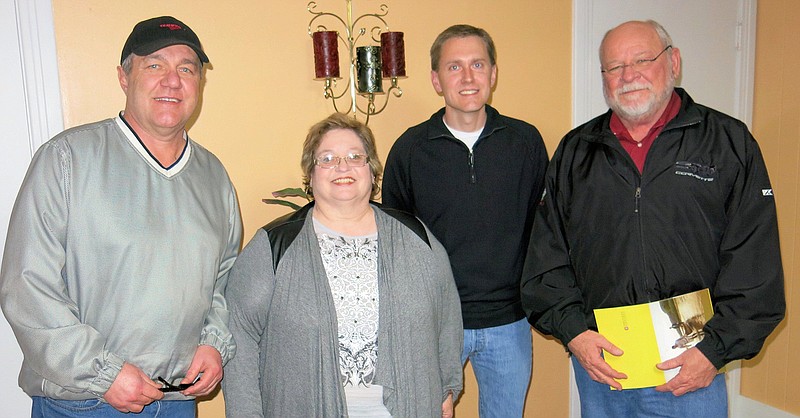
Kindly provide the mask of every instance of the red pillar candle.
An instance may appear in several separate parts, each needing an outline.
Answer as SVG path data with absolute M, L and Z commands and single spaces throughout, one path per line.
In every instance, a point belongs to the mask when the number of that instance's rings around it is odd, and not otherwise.
M 381 37 L 382 73 L 384 77 L 402 77 L 406 76 L 405 66 L 404 47 L 403 32 L 382 32 Z
M 333 31 L 317 31 L 312 34 L 314 50 L 315 70 L 315 75 L 317 79 L 334 78 L 340 78 L 339 65 L 338 45 L 337 32 Z

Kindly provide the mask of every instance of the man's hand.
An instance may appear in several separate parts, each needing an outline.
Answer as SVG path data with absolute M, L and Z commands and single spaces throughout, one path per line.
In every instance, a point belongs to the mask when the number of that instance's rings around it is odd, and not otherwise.
M 454 418 L 454 405 L 452 391 L 447 397 L 443 403 L 442 408 L 442 418 Z
M 602 358 L 602 349 L 613 355 L 618 356 L 622 355 L 623 351 L 614 345 L 604 337 L 595 331 L 587 330 L 572 339 L 568 344 L 569 349 L 593 380 L 612 386 L 618 390 L 622 390 L 622 385 L 614 379 L 627 379 L 626 375 L 615 370 Z
M 717 373 L 716 367 L 695 347 L 686 351 L 674 358 L 658 364 L 655 366 L 661 370 L 667 370 L 679 367 L 681 368 L 678 374 L 668 382 L 655 388 L 658 392 L 671 392 L 676 396 L 680 396 L 686 393 L 707 387 L 711 384 Z
M 161 385 L 153 381 L 137 367 L 125 362 L 122 368 L 109 389 L 103 397 L 112 407 L 124 413 L 132 412 L 136 413 L 141 412 L 144 407 L 154 401 L 162 399 L 164 395 L 159 389 Z
M 199 345 L 195 353 L 192 361 L 185 377 L 181 382 L 182 384 L 195 382 L 193 386 L 181 392 L 183 394 L 189 396 L 203 396 L 212 392 L 222 379 L 223 375 L 222 359 L 220 354 L 215 348 L 208 345 Z M 199 379 L 196 377 L 202 373 Z

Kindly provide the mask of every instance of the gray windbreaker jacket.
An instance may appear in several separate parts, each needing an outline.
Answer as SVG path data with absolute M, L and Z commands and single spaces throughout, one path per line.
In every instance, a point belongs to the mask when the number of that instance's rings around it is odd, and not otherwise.
M 120 117 L 66 130 L 42 146 L 34 156 L 18 196 L 10 222 L 0 278 L 0 304 L 25 354 L 19 384 L 28 395 L 73 400 L 103 397 L 125 362 L 132 363 L 152 378 L 160 376 L 176 384 L 184 377 L 198 344 L 211 345 L 221 353 L 224 362 L 234 356 L 235 346 L 227 326 L 228 312 L 223 293 L 229 272 L 241 242 L 241 223 L 234 189 L 221 163 L 211 153 L 189 139 L 183 154 L 173 166 L 164 169 L 155 161 Z M 184 398 L 178 393 L 169 393 L 168 399 Z

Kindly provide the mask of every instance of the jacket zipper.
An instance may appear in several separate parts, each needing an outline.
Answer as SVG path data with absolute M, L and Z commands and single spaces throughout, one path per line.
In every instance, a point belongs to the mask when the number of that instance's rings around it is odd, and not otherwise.
M 470 148 L 469 153 L 469 161 L 470 179 L 470 183 L 475 185 L 476 181 L 476 175 L 474 165 L 474 154 L 472 150 Z
M 635 191 L 635 199 L 634 212 L 636 215 L 638 227 L 639 237 L 641 269 L 642 274 L 646 274 L 647 258 L 644 241 L 645 240 L 640 210 L 641 190 L 641 185 L 637 185 Z M 652 296 L 655 290 L 656 285 L 648 280 L 644 283 L 644 290 L 648 296 L 648 301 L 653 300 Z

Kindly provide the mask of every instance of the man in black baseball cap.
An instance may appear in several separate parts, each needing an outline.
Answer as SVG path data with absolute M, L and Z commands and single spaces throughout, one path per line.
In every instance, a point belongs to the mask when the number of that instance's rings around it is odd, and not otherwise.
M 32 417 L 123 417 L 132 412 L 141 417 L 195 418 L 195 397 L 211 394 L 223 377 L 223 364 L 234 356 L 236 347 L 228 327 L 228 312 L 224 294 L 229 270 L 238 254 L 243 231 L 234 188 L 220 160 L 189 137 L 186 126 L 198 108 L 204 63 L 209 62 L 197 36 L 185 23 L 166 15 L 137 23 L 124 45 L 116 76 L 127 99 L 123 111 L 111 118 L 66 130 L 41 146 L 33 158 L 12 212 L 0 278 L 0 305 L 25 355 L 18 385 L 33 399 Z
M 192 29 L 177 19 L 171 16 L 161 16 L 141 21 L 134 27 L 123 48 L 120 61 L 121 65 L 130 54 L 145 56 L 165 47 L 180 44 L 189 46 L 196 52 L 202 63 L 208 63 L 209 59 L 203 50 L 199 39 Z

